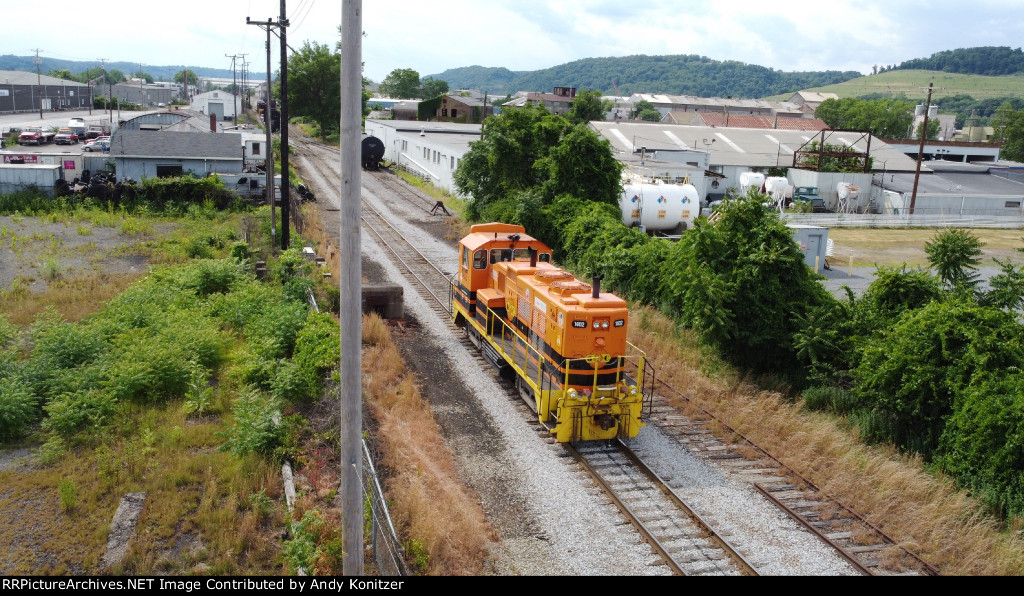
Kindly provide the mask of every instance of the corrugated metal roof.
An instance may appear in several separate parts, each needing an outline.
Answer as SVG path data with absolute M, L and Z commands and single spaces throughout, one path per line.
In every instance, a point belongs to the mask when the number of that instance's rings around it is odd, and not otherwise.
M 804 131 L 819 131 L 827 129 L 828 125 L 823 120 L 806 118 L 762 116 L 756 115 L 743 115 L 727 114 L 716 112 L 700 112 L 695 114 L 706 126 L 744 128 L 776 129 Z
M 631 153 L 643 146 L 649 151 L 677 151 L 684 150 L 709 151 L 711 165 L 753 167 L 792 166 L 794 153 L 807 143 L 820 137 L 821 132 L 805 131 L 726 128 L 657 123 L 623 122 L 593 122 L 589 125 L 611 144 L 615 152 Z M 900 171 L 912 171 L 917 167 L 914 160 L 876 138 L 870 136 L 870 147 L 875 170 Z M 866 151 L 868 136 L 863 133 L 827 131 L 826 143 L 852 146 L 861 151 Z
M 74 87 L 87 87 L 87 85 L 75 81 L 71 81 L 46 75 L 38 75 L 34 72 L 0 70 L 0 80 L 4 85 L 8 84 L 15 85 L 36 85 L 40 84 L 44 85 Z

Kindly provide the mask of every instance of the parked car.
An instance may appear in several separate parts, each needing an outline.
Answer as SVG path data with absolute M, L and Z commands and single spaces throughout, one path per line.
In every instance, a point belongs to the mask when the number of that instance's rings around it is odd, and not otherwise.
M 54 140 L 55 144 L 77 144 L 79 141 L 79 136 L 70 128 L 60 128 L 55 136 Z
M 109 137 L 109 127 L 98 125 L 93 125 L 89 127 L 84 136 L 80 135 L 80 140 L 84 141 L 106 136 Z
M 104 152 L 109 151 L 110 145 L 110 137 L 98 137 L 87 142 L 83 147 L 83 151 L 91 152 L 96 151 Z

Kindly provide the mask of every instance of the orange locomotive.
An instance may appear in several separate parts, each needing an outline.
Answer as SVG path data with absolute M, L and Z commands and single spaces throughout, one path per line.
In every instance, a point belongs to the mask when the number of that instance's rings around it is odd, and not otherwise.
M 463 327 L 486 358 L 502 372 L 515 377 L 517 388 L 559 442 L 634 438 L 643 424 L 644 409 L 650 410 L 650 395 L 643 388 L 650 385 L 653 374 L 642 352 L 626 341 L 628 314 L 626 302 L 611 293 L 601 293 L 598 279 L 592 287 L 551 263 L 551 251 L 545 244 L 525 234 L 523 226 L 500 223 L 474 224 L 469 235 L 460 240 L 458 272 L 452 283 L 452 315 L 456 324 Z

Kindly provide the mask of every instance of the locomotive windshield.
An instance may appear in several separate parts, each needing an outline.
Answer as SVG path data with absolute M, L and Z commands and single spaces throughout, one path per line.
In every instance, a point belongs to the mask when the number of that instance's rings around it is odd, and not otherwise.
M 491 249 L 490 256 L 490 264 L 507 261 L 531 261 L 530 248 L 500 249 Z M 551 262 L 551 257 L 550 253 L 540 253 L 538 256 L 538 261 L 543 262 Z

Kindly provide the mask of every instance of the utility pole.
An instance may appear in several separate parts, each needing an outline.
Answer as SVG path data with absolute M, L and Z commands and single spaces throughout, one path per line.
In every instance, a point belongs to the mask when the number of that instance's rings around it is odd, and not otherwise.
M 919 151 L 917 158 L 915 175 L 911 199 L 908 214 L 913 216 L 915 208 L 918 185 L 925 140 L 927 133 L 928 114 L 930 107 L 930 102 L 933 90 L 933 85 L 931 82 L 928 88 L 922 128 L 920 136 Z
M 231 58 L 232 62 L 233 80 L 232 88 L 233 102 L 233 109 L 234 115 L 233 117 L 237 119 L 237 89 L 236 68 L 235 64 L 237 59 L 242 56 L 235 54 L 237 55 L 225 55 L 225 57 Z M 248 17 L 247 22 L 248 24 Z
M 342 0 L 342 42 L 340 87 L 341 93 L 340 142 L 341 190 L 340 247 L 340 373 L 340 454 L 341 470 L 343 571 L 350 576 L 364 575 L 363 496 L 361 443 L 362 439 L 361 346 L 362 329 L 361 292 L 362 276 L 361 257 L 361 171 L 359 150 L 361 133 L 361 109 L 362 87 L 361 68 L 362 0 Z
M 289 25 L 286 15 L 286 0 L 280 0 L 279 28 L 280 32 L 280 72 L 281 98 L 279 104 L 280 114 L 281 142 L 282 178 L 281 191 L 282 195 L 281 218 L 282 231 L 281 240 L 281 250 L 288 250 L 290 238 L 289 227 L 289 211 L 290 207 L 289 196 L 288 127 L 287 110 L 287 54 L 286 29 Z
M 247 16 L 246 24 L 255 25 L 265 29 L 267 33 L 266 49 L 267 53 L 266 94 L 264 117 L 266 136 L 266 173 L 267 179 L 266 183 L 270 198 L 272 247 L 276 248 L 277 242 L 275 212 L 276 193 L 273 182 L 274 176 L 274 168 L 272 144 L 272 115 L 271 82 L 271 32 L 276 27 L 281 27 L 281 23 L 276 23 L 269 17 L 266 22 L 252 21 Z M 283 215 L 281 220 L 285 221 Z
M 41 59 L 39 56 L 40 49 L 35 49 L 36 55 L 34 59 L 34 62 L 36 66 L 37 74 L 37 87 L 39 87 L 41 93 L 39 107 L 39 111 L 40 119 L 43 119 L 43 101 L 45 94 L 42 89 L 41 80 L 41 76 L 40 69 Z
M 105 65 L 106 59 L 98 59 L 101 63 L 101 67 L 103 74 L 103 78 L 108 80 L 108 95 L 106 105 L 107 103 L 107 110 L 110 114 L 109 121 L 112 125 L 112 110 L 111 106 L 112 94 L 112 87 L 106 74 Z

